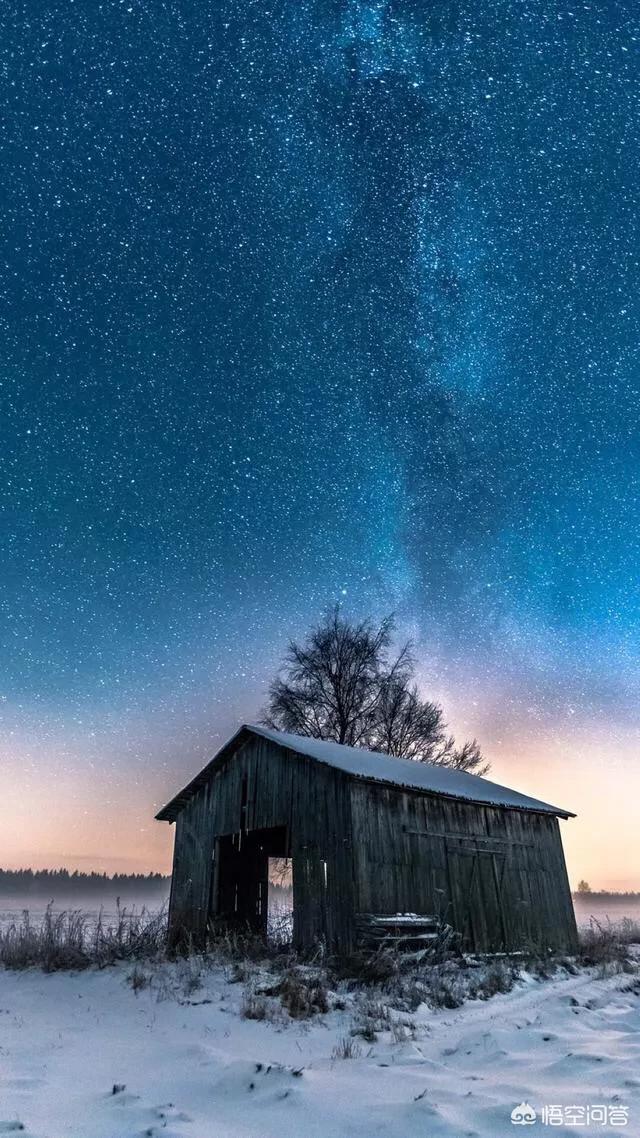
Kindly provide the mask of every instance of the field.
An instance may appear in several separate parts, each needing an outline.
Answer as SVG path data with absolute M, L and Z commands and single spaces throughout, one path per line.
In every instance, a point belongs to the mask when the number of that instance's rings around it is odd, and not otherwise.
M 640 896 L 611 895 L 603 898 L 597 894 L 574 897 L 574 906 L 579 927 L 587 925 L 592 916 L 599 921 L 616 923 L 626 917 L 640 923 Z M 21 920 L 25 910 L 29 911 L 30 917 L 35 923 L 42 919 L 47 903 L 46 898 L 34 903 L 33 899 L 18 900 L 14 898 L 0 897 L 0 929 Z M 80 909 L 95 921 L 102 909 L 103 920 L 116 920 L 116 897 L 109 899 L 101 906 L 95 898 L 81 897 L 70 905 L 53 903 L 53 910 L 58 913 L 65 908 Z M 126 902 L 127 909 L 133 907 L 138 913 L 143 907 L 155 912 L 158 907 L 157 898 L 150 898 L 142 895 Z M 276 912 L 288 909 L 291 903 L 291 897 L 284 889 L 276 895 L 274 907 Z
M 458 966 L 429 980 L 430 987 L 399 989 L 325 977 L 311 1016 L 297 993 L 274 992 L 271 965 L 194 957 L 170 962 L 157 957 L 159 941 L 150 941 L 151 960 L 127 960 L 81 971 L 0 970 L 0 1134 L 22 1133 L 27 1138 L 144 1138 L 368 1138 L 377 1134 L 401 1138 L 493 1138 L 513 1133 L 510 1113 L 523 1102 L 538 1113 L 531 1134 L 545 1132 L 545 1111 L 553 1106 L 566 1134 L 614 1133 L 623 1124 L 628 1134 L 640 1134 L 640 946 L 631 946 L 632 964 L 623 968 L 609 959 L 589 967 L 517 970 L 506 964 Z M 607 931 L 607 921 L 635 917 L 630 905 L 600 904 L 590 896 L 577 911 L 580 925 L 595 917 Z M 0 909 L 0 931 L 22 916 L 20 909 Z M 116 910 L 101 915 L 107 944 L 117 923 Z M 99 910 L 90 910 L 85 921 L 90 944 Z M 302 991 L 313 990 L 314 971 L 302 969 Z M 593 1126 L 586 1123 L 592 1106 L 595 1110 Z M 36 926 L 42 911 L 30 916 Z
M 117 920 L 118 899 L 116 895 L 97 898 L 88 894 L 81 893 L 69 899 L 59 899 L 46 896 L 32 897 L 19 897 L 0 894 L 0 929 L 6 928 L 9 924 L 20 922 L 27 911 L 30 919 L 35 923 L 41 922 L 48 905 L 56 913 L 67 911 L 82 912 L 89 920 L 97 920 L 100 914 L 106 920 Z M 139 912 L 144 909 L 150 912 L 156 912 L 168 902 L 168 891 L 165 896 L 135 894 L 122 903 L 125 910 Z
M 412 1013 L 385 1010 L 357 991 L 329 995 L 329 1010 L 308 1020 L 291 1019 L 276 1001 L 265 1000 L 266 1018 L 248 1019 L 247 987 L 222 966 L 203 970 L 193 961 L 132 969 L 130 964 L 78 973 L 0 972 L 3 1078 L 0 1093 L 0 1135 L 19 1131 L 27 1138 L 305 1138 L 498 1138 L 511 1133 L 510 1112 L 524 1100 L 539 1113 L 548 1105 L 585 1108 L 593 1104 L 625 1111 L 629 1135 L 640 1132 L 640 985 L 637 974 L 604 976 L 595 968 L 543 980 L 526 973 L 511 991 L 450 1010 L 419 1005 Z M 364 1016 L 379 1016 L 378 1030 L 363 1037 L 351 1033 Z M 603 1134 L 603 1127 L 565 1127 L 562 1133 Z
M 574 896 L 574 907 L 579 927 L 587 924 L 592 916 L 599 921 L 609 921 L 616 923 L 626 918 L 640 923 L 640 895 L 636 894 L 629 896 L 623 894 L 603 896 L 596 894 Z

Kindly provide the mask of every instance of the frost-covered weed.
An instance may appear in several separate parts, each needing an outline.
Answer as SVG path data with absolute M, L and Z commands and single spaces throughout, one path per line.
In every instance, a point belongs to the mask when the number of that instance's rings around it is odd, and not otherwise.
M 598 966 L 602 976 L 623 972 L 633 972 L 635 968 L 630 946 L 640 940 L 640 927 L 638 923 L 626 918 L 617 924 L 608 920 L 602 923 L 592 916 L 589 926 L 581 931 L 580 944 L 580 956 L 583 963 Z
M 246 1019 L 260 1021 L 266 1021 L 273 1024 L 281 1024 L 285 1019 L 285 1015 L 281 1005 L 275 998 L 256 990 L 254 984 L 250 983 L 245 986 L 240 1012 L 241 1016 Z
M 352 1036 L 345 1036 L 334 1047 L 331 1054 L 333 1060 L 339 1059 L 343 1060 L 359 1058 L 362 1053 L 362 1049 Z
M 48 906 L 42 919 L 36 923 L 25 910 L 21 921 L 0 930 L 0 964 L 11 969 L 38 967 L 48 972 L 66 969 L 82 969 L 93 966 L 103 967 L 121 960 L 136 960 L 156 958 L 165 951 L 167 919 L 166 908 L 156 912 L 128 910 L 118 904 L 115 919 L 106 919 L 101 910 L 96 919 L 83 912 L 70 910 L 54 913 L 52 906 Z
M 297 967 L 293 966 L 286 969 L 280 981 L 275 990 L 279 996 L 282 1004 L 292 1018 L 308 1018 L 316 1014 L 326 1013 L 329 1007 L 326 977 L 322 970 L 301 966 Z

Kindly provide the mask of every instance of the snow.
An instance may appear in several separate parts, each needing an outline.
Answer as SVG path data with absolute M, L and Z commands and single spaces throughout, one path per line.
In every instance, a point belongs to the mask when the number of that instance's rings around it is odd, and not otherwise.
M 258 725 L 247 724 L 245 728 L 275 743 L 337 768 L 357 777 L 409 787 L 472 801 L 513 807 L 531 811 L 550 813 L 564 817 L 573 816 L 570 812 L 512 790 L 479 776 L 427 763 L 413 762 L 360 748 L 349 747 L 333 742 L 285 733 Z
M 628 1134 L 640 1133 L 640 1001 L 637 975 L 600 978 L 591 970 L 542 982 L 529 976 L 508 994 L 468 1003 L 456 1011 L 417 1009 L 415 1038 L 397 1043 L 385 1032 L 372 1044 L 361 1042 L 359 1058 L 332 1058 L 335 1047 L 348 1036 L 354 1009 L 335 1010 L 311 1021 L 254 1022 L 241 1018 L 242 984 L 231 984 L 221 967 L 204 971 L 200 988 L 179 972 L 186 964 L 157 964 L 151 986 L 135 993 L 127 982 L 130 966 L 80 973 L 0 972 L 0 1134 L 12 1133 L 20 1122 L 24 1138 L 301 1138 L 493 1138 L 511 1133 L 510 1112 L 526 1102 L 539 1112 L 544 1104 L 615 1104 L 629 1108 Z M 602 1134 L 602 1128 L 564 1126 L 561 1134 Z
M 432 916 L 420 915 L 416 913 L 398 913 L 388 916 L 373 916 L 369 918 L 372 924 L 390 924 L 399 925 L 406 924 L 411 926 L 416 925 L 423 925 L 428 922 L 433 924 L 436 919 Z
M 576 817 L 572 812 L 520 793 L 479 776 L 428 763 L 421 763 L 359 748 L 342 745 L 335 742 L 282 732 L 260 725 L 244 724 L 197 776 L 156 815 L 157 820 L 173 821 L 188 799 L 215 768 L 217 762 L 228 755 L 236 742 L 246 732 L 254 733 L 280 746 L 341 770 L 353 777 L 417 789 L 464 800 L 556 815 L 563 818 Z

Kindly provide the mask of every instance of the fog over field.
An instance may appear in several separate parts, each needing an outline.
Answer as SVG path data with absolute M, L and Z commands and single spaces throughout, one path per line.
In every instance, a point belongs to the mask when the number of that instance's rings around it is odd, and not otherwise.
M 0 869 L 0 927 L 22 919 L 24 912 L 28 912 L 31 920 L 37 923 L 49 905 L 55 913 L 65 910 L 80 911 L 96 918 L 101 911 L 106 918 L 117 913 L 118 907 L 127 911 L 158 910 L 169 902 L 170 878 L 159 874 L 145 875 L 116 875 L 112 877 L 95 873 L 75 874 L 62 870 L 36 871 L 27 870 L 13 871 Z
M 594 894 L 574 895 L 574 906 L 577 921 L 579 926 L 588 924 L 591 917 L 598 921 L 609 920 L 615 923 L 625 918 L 640 921 L 640 893 L 628 894 Z
M 88 890 L 61 897 L 44 893 L 31 893 L 20 895 L 0 894 L 0 927 L 22 919 L 23 913 L 28 910 L 31 919 L 36 923 L 42 917 L 49 903 L 55 913 L 65 910 L 81 910 L 91 917 L 96 917 L 101 912 L 107 920 L 116 914 L 119 902 L 121 907 L 139 912 L 142 908 L 155 912 L 169 901 L 170 880 L 166 879 L 156 887 L 135 889 L 123 896 L 114 889 L 98 893 Z M 592 918 L 599 922 L 617 923 L 626 918 L 640 922 L 640 893 L 621 894 L 605 893 L 574 894 L 574 905 L 578 926 L 587 926 Z M 288 890 L 275 888 L 271 884 L 271 892 L 278 895 L 273 898 L 276 905 L 288 908 L 291 904 L 291 897 Z

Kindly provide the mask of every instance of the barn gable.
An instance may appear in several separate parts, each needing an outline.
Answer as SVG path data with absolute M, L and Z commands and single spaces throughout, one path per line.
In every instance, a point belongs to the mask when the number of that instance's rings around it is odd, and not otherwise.
M 156 815 L 157 820 L 172 821 L 187 800 L 250 734 L 260 736 L 287 750 L 340 770 L 351 777 L 389 784 L 467 801 L 551 814 L 562 818 L 575 817 L 571 812 L 497 784 L 483 777 L 429 763 L 413 762 L 360 748 L 350 747 L 330 741 L 284 733 L 261 725 L 245 724 L 221 749 L 200 773 Z

